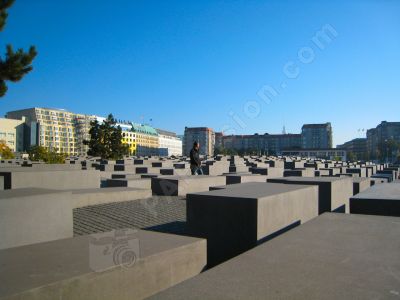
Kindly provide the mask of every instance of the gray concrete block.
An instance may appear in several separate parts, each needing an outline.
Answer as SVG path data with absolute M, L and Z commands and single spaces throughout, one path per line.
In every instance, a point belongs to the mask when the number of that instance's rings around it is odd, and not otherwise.
M 152 194 L 150 189 L 129 188 L 123 187 L 111 187 L 109 188 L 90 189 L 76 190 L 72 190 L 72 207 L 75 208 L 83 207 L 93 205 L 101 204 L 134 200 L 150 198 Z
M 136 231 L 130 229 L 73 238 L 4 250 L 0 251 L 0 263 L 2 267 L 0 274 L 1 287 L 0 292 L 0 299 L 71 299 L 75 300 L 100 299 L 143 299 L 192 277 L 200 273 L 206 264 L 206 240 L 140 230 Z
M 133 179 L 127 178 L 125 179 L 107 179 L 106 184 L 107 188 L 112 187 L 125 187 L 134 188 L 147 189 L 151 190 L 151 178 Z
M 370 178 L 360 177 L 354 177 L 352 178 L 353 184 L 353 195 L 355 195 L 366 190 L 367 189 L 371 187 L 371 180 Z
M 315 174 L 314 173 L 315 170 L 311 168 L 303 168 L 299 169 L 295 169 L 289 170 L 285 169 L 283 175 L 285 177 L 289 177 L 293 176 L 300 177 L 314 177 Z
M 161 176 L 157 178 L 151 178 L 151 187 L 153 195 L 168 196 L 186 196 L 187 193 L 193 193 L 197 192 L 208 191 L 209 187 L 213 186 L 224 185 L 226 181 L 224 176 L 205 176 Z
M 227 185 L 240 183 L 253 182 L 263 182 L 265 183 L 268 177 L 269 176 L 254 174 L 233 174 L 231 175 L 226 175 L 226 183 Z
M 318 299 L 397 299 L 399 291 L 399 280 L 396 274 L 400 274 L 400 243 L 398 238 L 400 234 L 400 224 L 397 218 L 389 217 L 336 214 L 327 213 L 231 260 L 178 285 L 156 295 L 149 299 Z
M 88 188 L 100 188 L 100 172 L 93 170 L 76 170 L 54 171 L 39 171 L 29 168 L 21 168 L 20 170 L 6 171 L 0 170 L 0 176 L 4 176 L 4 189 L 13 189 L 34 187 L 38 188 L 51 189 L 64 190 Z
M 351 178 L 337 177 L 317 177 L 313 178 L 301 177 L 286 177 L 282 178 L 275 178 L 266 180 L 269 182 L 291 184 L 313 185 L 317 185 L 319 188 L 319 214 L 332 211 L 337 212 L 349 212 L 349 199 L 353 194 L 353 184 Z
M 188 232 L 194 236 L 207 238 L 207 249 L 208 264 L 212 266 L 235 256 L 255 246 L 260 242 L 281 231 L 309 220 L 318 215 L 318 188 L 314 186 L 287 185 L 268 183 L 256 183 L 235 184 L 230 185 L 225 189 L 187 195 L 187 224 Z
M 71 192 L 31 188 L 26 189 L 6 190 L 0 192 L 0 249 L 8 248 L 65 238 L 73 236 L 73 228 Z
M 400 216 L 400 183 L 384 183 L 380 184 L 377 184 L 362 192 L 350 198 L 350 213 L 355 214 L 379 215 L 386 216 Z

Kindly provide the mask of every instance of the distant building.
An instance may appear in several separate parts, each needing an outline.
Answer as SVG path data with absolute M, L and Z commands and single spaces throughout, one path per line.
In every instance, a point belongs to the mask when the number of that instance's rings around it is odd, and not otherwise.
M 132 124 L 131 131 L 135 133 L 136 143 L 136 156 L 155 156 L 159 155 L 159 139 L 157 131 L 152 127 L 147 125 L 139 124 Z
M 322 124 L 304 124 L 302 127 L 302 133 L 301 131 L 302 139 L 302 149 L 315 149 L 328 148 L 332 148 L 332 127 L 330 122 Z
M 222 136 L 222 142 L 223 148 L 229 149 L 233 149 L 239 152 L 248 153 L 273 154 L 280 154 L 282 150 L 286 149 L 301 148 L 301 134 L 269 134 L 267 133 L 262 135 L 257 134 L 251 135 L 238 135 Z
M 337 145 L 336 148 L 346 150 L 349 157 L 350 153 L 354 155 L 356 160 L 367 160 L 367 139 L 365 138 L 356 138 L 341 145 Z
M 177 137 L 176 133 L 167 131 L 160 129 L 155 129 L 158 133 L 159 139 L 159 155 L 162 156 L 181 156 L 182 154 L 182 141 L 181 139 Z
M 215 132 L 215 149 L 222 149 L 223 147 L 223 140 L 224 136 L 223 132 Z
M 96 118 L 93 116 L 72 113 L 61 109 L 39 108 L 32 108 L 9 112 L 5 115 L 7 119 L 21 119 L 25 117 L 26 132 L 24 136 L 24 150 L 26 150 L 31 146 L 42 146 L 52 151 L 73 155 L 86 154 L 88 147 L 82 142 L 89 137 L 90 121 Z
M 380 159 L 385 158 L 388 160 L 395 160 L 399 149 L 393 146 L 393 143 L 400 143 L 400 122 L 392 122 L 382 121 L 377 127 L 367 130 L 367 149 L 368 155 L 370 159 Z
M 291 149 L 282 151 L 282 155 L 289 156 L 295 156 L 312 158 L 316 158 L 333 160 L 338 159 L 344 161 L 348 160 L 347 159 L 347 151 L 343 149 L 329 148 L 325 148 L 327 149 Z
M 26 131 L 25 118 L 23 116 L 21 120 L 16 120 L 12 119 L 0 118 L 0 141 L 4 141 L 9 148 L 14 152 L 22 152 L 24 149 L 24 135 Z
M 205 127 L 192 127 L 194 128 L 185 127 L 184 138 L 184 143 L 185 147 L 184 148 L 183 154 L 187 156 L 189 155 L 193 145 L 195 141 L 199 142 L 201 146 L 200 149 L 200 155 L 207 155 L 211 156 L 214 155 L 215 139 L 215 134 L 213 129 Z

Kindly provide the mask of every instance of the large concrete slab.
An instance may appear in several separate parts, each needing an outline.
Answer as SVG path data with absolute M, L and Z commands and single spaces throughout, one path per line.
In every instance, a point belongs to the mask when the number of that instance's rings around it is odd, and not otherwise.
M 350 198 L 350 213 L 357 214 L 379 215 L 388 216 L 400 216 L 400 183 L 387 183 L 377 184 L 366 190 Z
M 268 177 L 267 175 L 249 174 L 228 174 L 230 175 L 225 175 L 226 177 L 226 183 L 227 185 L 232 184 L 242 183 L 251 182 L 263 182 L 265 183 Z
M 2 269 L 0 273 L 0 299 L 69 299 L 73 300 L 100 299 L 143 299 L 167 288 L 175 285 L 200 273 L 206 264 L 206 240 L 154 232 L 129 229 L 90 235 L 4 250 L 0 251 L 0 264 Z
M 147 189 L 151 189 L 151 178 L 147 178 L 135 179 L 128 178 L 124 179 L 107 179 L 106 184 L 107 188 L 114 187 L 123 187 L 136 188 Z
M 113 188 L 85 189 L 72 191 L 72 207 L 76 208 L 93 205 L 109 203 L 120 202 L 132 200 L 143 199 L 151 197 L 152 194 L 150 189 L 129 188 L 123 187 L 115 187 Z
M 391 217 L 352 215 L 327 213 L 231 260 L 150 298 L 151 299 L 339 299 L 398 299 L 400 292 L 399 284 L 400 264 L 400 223 L 397 218 Z
M 282 178 L 267 179 L 268 182 L 291 184 L 312 185 L 317 185 L 319 188 L 319 214 L 332 211 L 339 212 L 349 212 L 349 199 L 353 194 L 353 184 L 351 178 L 341 177 L 317 177 L 313 178 L 301 177 L 286 177 Z
M 0 249 L 2 249 L 65 238 L 73 236 L 73 226 L 71 192 L 65 192 L 33 188 L 26 189 L 6 190 L 0 192 Z
M 95 170 L 73 170 L 53 171 L 37 170 L 30 168 L 20 168 L 19 170 L 7 171 L 0 170 L 0 176 L 4 177 L 4 189 L 35 188 L 53 189 L 62 190 L 80 189 L 89 188 L 100 188 L 100 172 Z
M 371 180 L 370 178 L 360 177 L 354 177 L 352 178 L 353 184 L 353 195 L 355 195 L 366 190 L 367 189 L 371 187 Z
M 186 196 L 187 193 L 194 193 L 198 192 L 207 191 L 213 186 L 224 185 L 226 182 L 225 176 L 209 176 L 203 175 L 201 176 L 162 176 L 155 178 L 151 178 L 151 184 L 153 195 L 168 196 Z
M 261 241 L 278 232 L 307 221 L 318 215 L 318 188 L 314 186 L 287 185 L 268 183 L 256 183 L 235 184 L 231 185 L 224 189 L 187 195 L 187 224 L 188 232 L 194 236 L 207 238 L 207 249 L 208 262 L 211 266 L 233 257 L 255 246 Z

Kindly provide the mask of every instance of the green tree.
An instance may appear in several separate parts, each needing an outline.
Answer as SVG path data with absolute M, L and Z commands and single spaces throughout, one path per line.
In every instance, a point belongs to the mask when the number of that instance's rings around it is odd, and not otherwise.
M 117 126 L 117 123 L 112 114 L 109 114 L 106 120 L 105 119 L 101 125 L 97 120 L 91 122 L 91 128 L 89 132 L 90 136 L 90 140 L 85 142 L 86 145 L 89 145 L 88 155 L 95 156 L 99 156 L 104 159 L 120 159 L 125 155 L 129 155 L 129 146 L 122 143 L 122 130 L 120 126 Z
M 352 162 L 357 160 L 356 156 L 353 152 L 349 151 L 347 154 L 347 160 Z
M 40 146 L 33 146 L 28 150 L 29 158 L 32 161 L 42 161 L 49 164 L 60 164 L 65 163 L 66 154 L 58 153 L 54 151 L 48 151 L 48 149 L 44 147 Z
M 15 158 L 15 156 L 11 149 L 7 146 L 5 141 L 1 140 L 0 141 L 0 158 L 5 159 L 11 159 Z
M 6 93 L 8 89 L 7 86 L 6 81 L 17 82 L 23 78 L 26 74 L 30 72 L 33 68 L 31 64 L 33 60 L 36 56 L 37 52 L 34 46 L 31 46 L 27 53 L 22 49 L 18 49 L 16 52 L 11 45 L 7 45 L 5 58 L 0 57 L 0 97 L 3 97 Z M 14 2 L 14 0 L 0 0 L 0 33 L 4 28 L 8 15 L 7 10 Z

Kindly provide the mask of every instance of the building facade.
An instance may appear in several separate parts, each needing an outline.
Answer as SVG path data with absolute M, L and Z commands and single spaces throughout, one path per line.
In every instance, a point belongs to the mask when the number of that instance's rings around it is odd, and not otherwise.
M 26 130 L 25 127 L 25 119 L 23 116 L 21 120 L 16 120 L 12 119 L 0 118 L 0 141 L 4 141 L 7 146 L 14 152 L 22 152 L 24 149 L 24 135 Z
M 77 114 L 61 109 L 39 108 L 30 108 L 21 110 L 8 112 L 5 119 L 0 119 L 0 140 L 5 139 L 10 148 L 19 152 L 28 150 L 32 146 L 43 146 L 49 150 L 70 155 L 86 155 L 88 151 L 88 145 L 83 144 L 85 140 L 90 140 L 90 135 L 91 121 L 96 120 L 101 123 L 105 120 L 105 118 L 93 115 Z M 150 126 L 128 122 L 120 122 L 116 124 L 122 128 L 122 143 L 127 144 L 131 155 L 144 156 L 155 156 L 160 154 L 160 139 L 157 130 Z M 182 141 L 172 132 L 163 131 L 162 139 L 164 148 L 163 153 L 169 155 L 181 155 L 182 151 Z
M 192 149 L 194 142 L 199 142 L 201 147 L 200 148 L 200 154 L 203 155 L 214 156 L 215 138 L 215 134 L 213 129 L 205 127 L 194 127 L 190 128 L 185 126 L 184 139 L 184 149 L 183 154 L 187 156 L 190 154 L 190 150 Z
M 83 144 L 84 140 L 89 137 L 90 121 L 94 120 L 95 116 L 72 113 L 68 111 L 60 109 L 40 108 L 30 108 L 27 109 L 9 112 L 5 115 L 9 119 L 21 119 L 25 116 L 25 123 L 27 131 L 25 135 L 25 151 L 31 146 L 42 146 L 50 150 L 59 153 L 64 153 L 70 155 L 84 155 L 87 151 L 87 146 Z
M 282 150 L 287 149 L 297 148 L 301 148 L 301 134 L 269 134 L 267 133 L 262 135 L 257 134 L 251 135 L 238 135 L 222 136 L 222 142 L 223 148 L 228 149 L 233 149 L 239 152 L 248 153 L 256 153 L 270 155 L 276 154 L 280 154 Z
M 332 148 L 332 127 L 330 122 L 322 124 L 304 124 L 302 127 L 302 133 L 301 131 L 302 139 L 302 149 L 313 149 Z
M 338 159 L 344 161 L 348 160 L 347 159 L 347 151 L 343 149 L 332 148 L 329 148 L 325 149 L 291 149 L 282 151 L 282 155 L 289 156 L 297 156 L 311 158 L 316 158 L 334 160 Z
M 160 129 L 156 129 L 159 139 L 159 155 L 162 156 L 181 156 L 182 154 L 182 141 L 181 139 L 177 137 L 176 133 Z
M 356 138 L 341 145 L 337 145 L 336 148 L 339 149 L 343 149 L 347 151 L 347 154 L 350 160 L 350 155 L 354 156 L 355 157 L 351 157 L 355 160 L 366 160 L 368 159 L 367 152 L 367 139 L 365 138 Z
M 395 145 L 400 143 L 400 122 L 392 122 L 382 121 L 377 127 L 367 130 L 367 142 L 367 151 L 369 159 L 384 159 L 392 161 L 396 159 L 400 149 Z

